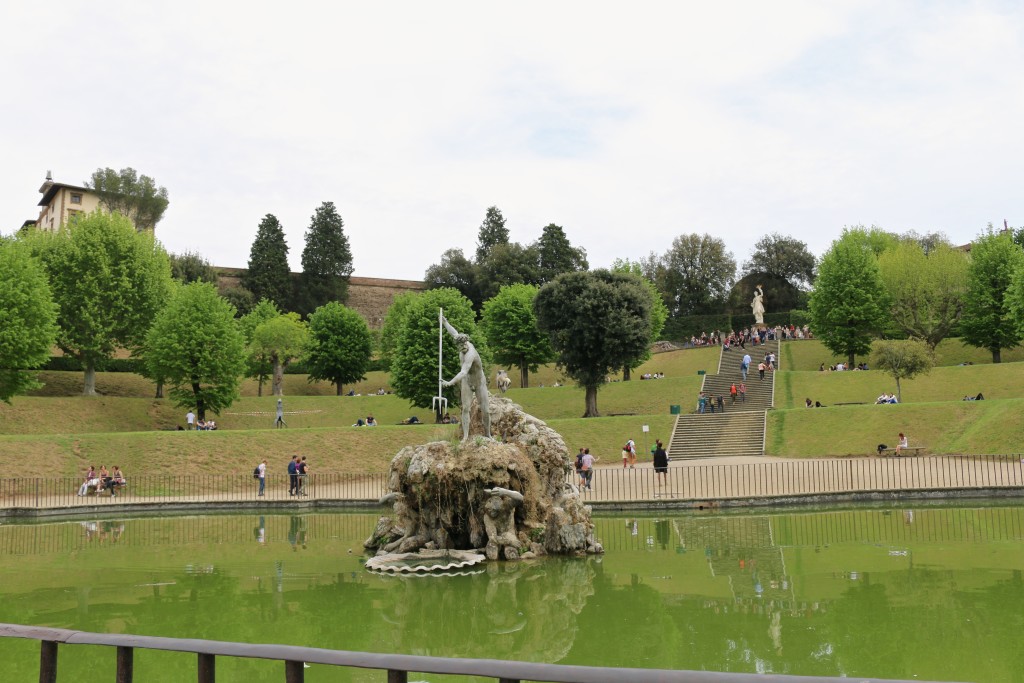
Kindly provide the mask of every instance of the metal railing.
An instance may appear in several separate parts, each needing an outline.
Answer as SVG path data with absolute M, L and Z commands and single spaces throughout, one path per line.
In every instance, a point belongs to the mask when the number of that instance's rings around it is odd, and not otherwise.
M 671 500 L 727 503 L 731 501 L 867 493 L 936 492 L 1005 489 L 1024 489 L 1024 466 L 1019 455 L 1008 456 L 923 456 L 896 458 L 840 458 L 770 461 L 740 464 L 710 464 L 706 461 L 673 461 L 665 475 L 656 474 L 650 465 L 640 465 L 638 469 L 596 468 L 589 489 L 582 492 L 587 502 L 634 503 Z M 116 488 L 116 497 L 106 492 L 79 494 L 82 480 L 69 478 L 0 478 L 0 510 L 152 505 L 332 501 L 372 504 L 388 491 L 387 474 L 324 474 L 300 476 L 296 493 L 288 476 L 267 476 L 262 497 L 258 481 L 247 475 L 152 475 L 130 476 L 125 486 Z M 577 483 L 574 471 L 566 474 L 567 482 Z
M 214 683 L 217 657 L 238 657 L 280 661 L 284 663 L 284 680 L 288 683 L 303 683 L 305 663 L 387 671 L 387 683 L 407 683 L 409 672 L 461 676 L 475 676 L 496 679 L 502 683 L 517 683 L 523 680 L 564 683 L 619 683 L 623 681 L 646 681 L 656 683 L 759 683 L 765 680 L 764 674 L 748 674 L 656 669 L 608 668 L 480 659 L 456 659 L 424 656 L 355 652 L 293 646 L 257 644 L 116 634 L 103 634 L 51 628 L 0 624 L 0 637 L 30 639 L 40 642 L 40 683 L 57 683 L 59 645 L 96 645 L 116 648 L 116 682 L 131 683 L 133 679 L 134 649 L 143 649 L 197 654 L 198 683 Z M 772 675 L 771 680 L 780 683 L 835 683 L 836 678 Z M 872 683 L 880 680 L 857 677 L 858 682 Z

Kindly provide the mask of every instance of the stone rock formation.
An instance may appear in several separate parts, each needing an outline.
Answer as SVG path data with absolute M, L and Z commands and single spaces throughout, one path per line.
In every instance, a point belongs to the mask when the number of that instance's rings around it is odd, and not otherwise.
M 403 448 L 390 463 L 389 492 L 380 502 L 393 505 L 393 516 L 382 518 L 364 546 L 379 553 L 406 553 L 426 549 L 483 549 L 489 559 L 514 559 L 545 554 L 579 554 L 604 552 L 595 539 L 590 507 L 584 505 L 575 486 L 567 480 L 572 468 L 569 452 L 561 436 L 542 421 L 527 414 L 508 399 L 491 396 L 489 406 L 491 432 L 498 440 L 478 436 L 462 442 L 435 442 Z M 471 418 L 470 436 L 482 433 L 483 423 L 475 400 Z

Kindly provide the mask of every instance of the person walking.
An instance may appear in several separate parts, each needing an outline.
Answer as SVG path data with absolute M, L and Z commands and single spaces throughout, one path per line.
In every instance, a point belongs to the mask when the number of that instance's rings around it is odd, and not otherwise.
M 190 408 L 185 417 L 187 425 L 187 430 L 194 430 L 195 426 L 195 421 L 196 417 Z
M 258 496 L 264 496 L 265 490 L 265 483 L 267 460 L 265 459 L 257 466 L 257 474 L 259 482 L 259 487 Z
M 724 398 L 722 394 L 717 395 L 717 404 L 719 412 L 724 413 L 725 411 L 724 406 L 725 406 L 724 402 Z
M 586 490 L 592 490 L 593 467 L 595 460 L 595 456 L 591 455 L 588 447 L 584 451 L 582 462 L 582 471 L 584 476 L 585 486 Z
M 623 449 L 624 455 L 628 461 L 629 468 L 631 469 L 635 468 L 636 458 L 636 448 L 635 443 L 632 439 L 628 439 Z
M 738 389 L 736 384 L 733 382 L 730 388 L 731 403 L 733 406 L 737 402 L 738 394 Z
M 274 424 L 275 428 L 282 428 L 287 426 L 283 418 L 284 411 L 283 410 L 283 400 L 280 398 L 278 398 L 276 406 L 276 419 Z
M 742 380 L 745 382 L 747 378 L 749 367 L 752 361 L 750 354 L 744 354 L 743 358 L 741 362 L 741 368 Z
M 763 361 L 758 365 L 759 377 L 762 382 L 765 376 L 766 364 Z
M 740 397 L 741 403 L 745 403 L 746 391 L 746 387 L 745 382 L 741 382 L 738 388 L 738 392 Z
M 713 393 L 709 392 L 706 398 L 706 403 L 710 410 L 711 414 L 715 414 L 715 398 Z

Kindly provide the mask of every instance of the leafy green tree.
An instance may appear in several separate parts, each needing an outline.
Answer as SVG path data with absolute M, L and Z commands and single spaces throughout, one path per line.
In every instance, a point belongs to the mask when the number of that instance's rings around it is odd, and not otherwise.
M 918 340 L 878 340 L 873 343 L 871 349 L 871 365 L 876 369 L 887 373 L 895 379 L 897 391 L 897 401 L 902 402 L 900 379 L 911 379 L 919 375 L 928 373 L 934 365 L 932 351 L 926 343 Z
M 772 233 L 764 236 L 755 243 L 750 259 L 743 264 L 742 275 L 761 273 L 774 275 L 787 281 L 797 288 L 813 285 L 816 260 L 804 242 L 778 233 Z
M 97 195 L 103 207 L 112 213 L 118 213 L 128 218 L 138 230 L 153 230 L 162 218 L 169 204 L 168 194 L 165 187 L 157 186 L 152 177 L 140 175 L 132 168 L 128 167 L 117 171 L 110 168 L 97 169 L 84 185 Z
M 1024 250 L 1014 242 L 1009 232 L 994 233 L 991 228 L 981 234 L 971 245 L 967 291 L 960 328 L 963 340 L 974 347 L 987 349 L 992 353 L 993 363 L 1001 363 L 1001 350 L 1016 347 L 1022 339 L 1021 331 L 1011 309 L 1011 301 L 1007 295 L 1012 280 L 1016 272 L 1024 268 Z
M 562 273 L 588 270 L 589 266 L 585 249 L 573 247 L 566 235 L 562 227 L 552 223 L 544 227 L 541 236 L 533 246 L 538 254 L 539 276 L 542 283 L 553 280 L 556 276 Z
M 239 326 L 244 338 L 247 352 L 246 363 L 246 376 L 255 379 L 258 384 L 258 396 L 262 397 L 263 386 L 272 375 L 274 369 L 270 358 L 262 347 L 256 347 L 253 343 L 256 329 L 264 323 L 279 317 L 281 313 L 274 302 L 264 298 L 239 320 Z
M 296 313 L 287 313 L 262 323 L 254 329 L 251 347 L 253 353 L 268 360 L 272 367 L 272 395 L 282 397 L 284 369 L 294 360 L 301 356 L 305 346 L 308 333 L 307 327 Z
M 540 365 L 551 361 L 554 355 L 548 336 L 539 330 L 533 306 L 538 290 L 536 285 L 514 284 L 501 287 L 497 295 L 484 303 L 481 325 L 496 362 L 508 367 L 515 366 L 520 370 L 520 386 L 526 389 L 529 385 L 529 373 L 538 371 Z
M 146 338 L 144 360 L 151 375 L 163 378 L 176 405 L 183 407 L 195 407 L 199 419 L 205 420 L 207 410 L 217 414 L 239 398 L 239 388 L 245 365 L 244 340 L 234 318 L 235 312 L 229 303 L 220 297 L 212 284 L 203 281 L 175 287 L 169 302 L 158 315 Z
M 482 303 L 478 281 L 477 266 L 465 256 L 461 249 L 453 248 L 443 252 L 440 263 L 431 265 L 425 273 L 424 280 L 429 289 L 452 288 L 456 290 L 463 296 L 473 302 L 474 308 L 478 310 Z
M 256 300 L 253 294 L 246 288 L 239 286 L 225 287 L 220 293 L 222 297 L 235 307 L 237 316 L 243 316 L 251 312 L 256 305 Z
M 348 281 L 353 270 L 351 253 L 348 239 L 344 233 L 344 224 L 333 203 L 324 201 L 317 209 L 305 234 L 305 245 L 302 255 L 301 295 L 297 300 L 300 304 L 297 308 L 302 314 L 308 314 L 329 301 L 346 302 Z
M 251 247 L 247 270 L 242 279 L 242 284 L 252 293 L 256 300 L 269 299 L 282 309 L 288 306 L 292 290 L 292 283 L 288 261 L 288 249 L 283 228 L 277 218 L 272 214 L 267 214 L 261 221 Z
M 372 357 L 372 339 L 368 325 L 361 315 L 337 302 L 329 302 L 312 313 L 309 322 L 309 333 L 307 338 L 304 357 L 307 362 L 309 381 L 321 380 L 328 381 L 335 385 L 338 396 L 342 395 L 343 384 L 355 382 L 364 379 Z
M 517 243 L 506 243 L 493 246 L 483 261 L 477 263 L 478 284 L 481 300 L 485 301 L 497 294 L 501 287 L 513 284 L 540 284 L 541 279 L 538 264 L 538 254 L 534 246 L 525 247 Z
M 553 348 L 558 356 L 558 363 L 586 392 L 586 409 L 583 417 L 598 417 L 597 396 L 599 387 L 606 382 L 609 374 L 620 368 L 631 365 L 647 351 L 650 341 L 651 321 L 651 299 L 648 291 L 636 276 L 604 270 L 563 274 L 541 288 L 534 303 L 539 327 L 548 334 Z
M 671 248 L 662 257 L 653 257 L 645 267 L 645 273 L 657 285 L 672 317 L 721 312 L 724 307 L 736 270 L 736 262 L 726 248 L 723 240 L 706 235 L 688 234 L 674 238 Z
M 846 232 L 832 245 L 821 261 L 809 304 L 813 331 L 826 347 L 835 353 L 846 356 L 849 364 L 853 366 L 855 355 L 868 354 L 873 338 L 888 320 L 889 300 L 878 270 L 877 259 L 869 244 L 853 233 Z
M 404 323 L 398 342 L 391 368 L 391 385 L 397 395 L 410 401 L 411 405 L 422 408 L 430 408 L 438 390 L 439 309 L 443 309 L 445 317 L 460 332 L 470 336 L 474 345 L 486 364 L 489 358 L 489 350 L 485 337 L 477 327 L 471 302 L 453 288 L 427 290 L 409 303 L 404 315 Z M 449 334 L 440 335 L 443 346 L 443 379 L 449 379 L 459 372 L 460 367 L 458 350 Z M 451 406 L 458 405 L 458 387 L 448 387 L 443 393 Z
M 669 316 L 669 312 L 656 286 L 643 275 L 643 267 L 641 263 L 624 259 L 617 259 L 613 262 L 611 270 L 617 273 L 631 274 L 639 279 L 647 290 L 651 298 L 650 327 L 650 338 L 652 342 L 659 339 Z M 650 359 L 651 355 L 650 346 L 645 353 L 630 364 L 623 367 L 623 381 L 630 381 L 632 370 Z
M 478 264 L 485 261 L 490 252 L 496 245 L 509 243 L 509 231 L 505 226 L 506 221 L 501 212 L 495 205 L 487 209 L 485 218 L 479 229 L 476 256 L 476 260 Z
M 47 270 L 54 299 L 58 307 L 58 345 L 66 354 L 79 358 L 84 368 L 84 395 L 95 395 L 95 370 L 119 348 L 136 348 L 141 345 L 157 313 L 167 300 L 171 281 L 168 256 L 149 232 L 137 232 L 129 220 L 118 214 L 107 214 L 97 211 L 79 219 L 71 226 L 54 233 L 35 232 L 30 241 Z
M 878 226 L 866 227 L 862 225 L 844 227 L 840 239 L 845 239 L 853 243 L 857 243 L 871 252 L 877 257 L 887 250 L 895 246 L 900 239 L 896 234 L 886 231 Z
M 918 239 L 905 239 L 879 255 L 879 271 L 890 298 L 892 318 L 901 331 L 909 336 L 921 339 L 933 350 L 959 322 L 967 289 L 969 261 L 965 253 L 941 243 L 930 244 L 928 253 Z
M 12 397 L 40 386 L 34 373 L 27 371 L 45 363 L 49 358 L 57 333 L 57 308 L 53 302 L 44 267 L 33 258 L 25 245 L 14 241 L 0 239 L 0 400 L 9 403 Z
M 404 292 L 394 297 L 386 313 L 380 333 L 380 357 L 384 364 L 389 371 L 395 356 L 400 335 L 404 328 L 406 311 L 420 293 L 414 292 Z
M 217 271 L 206 259 L 196 252 L 186 252 L 182 254 L 169 254 L 172 278 L 186 284 L 198 281 L 208 282 L 216 285 L 218 281 Z

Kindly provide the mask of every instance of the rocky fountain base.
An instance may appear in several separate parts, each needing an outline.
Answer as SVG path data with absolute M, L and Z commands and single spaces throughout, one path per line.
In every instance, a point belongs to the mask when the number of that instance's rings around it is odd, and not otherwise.
M 566 481 L 572 466 L 569 452 L 561 436 L 542 421 L 527 414 L 508 399 L 490 397 L 491 430 L 496 440 L 474 435 L 483 433 L 475 401 L 469 442 L 436 442 L 403 448 L 391 462 L 388 493 L 381 502 L 393 504 L 393 516 L 382 517 L 364 547 L 385 554 L 452 549 L 461 550 L 482 550 L 488 559 L 520 559 L 546 554 L 579 554 L 604 552 L 595 540 L 590 508 L 583 504 L 576 487 Z

